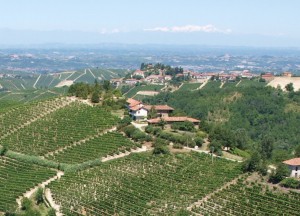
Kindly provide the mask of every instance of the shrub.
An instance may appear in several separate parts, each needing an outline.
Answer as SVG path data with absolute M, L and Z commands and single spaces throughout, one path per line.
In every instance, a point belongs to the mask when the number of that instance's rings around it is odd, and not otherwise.
M 192 122 L 186 121 L 184 122 L 177 122 L 172 124 L 171 128 L 175 130 L 190 131 L 195 131 L 194 124 Z
M 52 208 L 48 211 L 47 216 L 56 216 L 56 211 Z
M 39 187 L 35 195 L 35 199 L 37 204 L 39 205 L 39 204 L 44 202 L 43 194 L 44 192 L 43 188 Z
M 289 171 L 286 165 L 282 164 L 279 164 L 277 167 L 276 171 L 275 171 L 270 175 L 269 180 L 270 182 L 275 183 L 275 184 L 280 182 L 281 181 L 286 177 L 289 175 Z
M 203 139 L 200 137 L 196 137 L 194 140 L 196 145 L 199 147 L 201 147 L 203 143 Z
M 155 155 L 162 154 L 169 154 L 170 152 L 167 146 L 162 145 L 159 145 L 155 146 L 155 147 L 153 151 L 154 156 Z
M 32 201 L 26 197 L 25 196 L 22 200 L 21 207 L 22 210 L 29 210 L 30 209 L 32 205 Z
M 180 143 L 175 143 L 173 146 L 173 148 L 178 149 L 183 149 L 183 145 L 179 144 Z
M 287 188 L 300 189 L 300 181 L 293 178 L 287 178 L 283 179 L 280 183 L 280 185 Z

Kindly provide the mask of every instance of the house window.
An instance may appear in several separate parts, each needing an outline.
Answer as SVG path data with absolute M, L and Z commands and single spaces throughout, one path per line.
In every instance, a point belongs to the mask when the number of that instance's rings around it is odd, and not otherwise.
M 298 166 L 297 165 L 295 169 L 296 169 L 297 172 L 298 170 Z

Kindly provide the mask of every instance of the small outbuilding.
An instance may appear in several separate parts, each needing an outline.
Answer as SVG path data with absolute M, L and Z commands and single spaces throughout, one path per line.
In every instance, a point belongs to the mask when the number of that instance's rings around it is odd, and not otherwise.
M 300 170 L 299 172 L 300 164 L 300 158 L 295 158 L 288 160 L 282 162 L 287 165 L 288 165 L 290 172 L 290 177 L 300 178 Z

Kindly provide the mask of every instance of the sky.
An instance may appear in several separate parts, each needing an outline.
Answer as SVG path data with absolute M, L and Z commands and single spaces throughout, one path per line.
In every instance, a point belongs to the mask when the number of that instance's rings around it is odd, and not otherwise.
M 162 44 L 190 44 L 213 45 L 256 46 L 300 47 L 300 15 L 299 11 L 300 5 L 300 0 L 183 0 L 82 0 L 0 0 L 0 44 L 45 43 L 132 43 L 149 44 L 153 43 Z

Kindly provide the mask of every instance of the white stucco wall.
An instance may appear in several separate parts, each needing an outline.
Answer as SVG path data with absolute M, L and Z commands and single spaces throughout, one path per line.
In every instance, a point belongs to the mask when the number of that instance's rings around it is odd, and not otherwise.
M 289 168 L 291 172 L 290 177 L 295 177 L 300 178 L 300 166 L 299 165 L 297 166 L 289 166 Z

